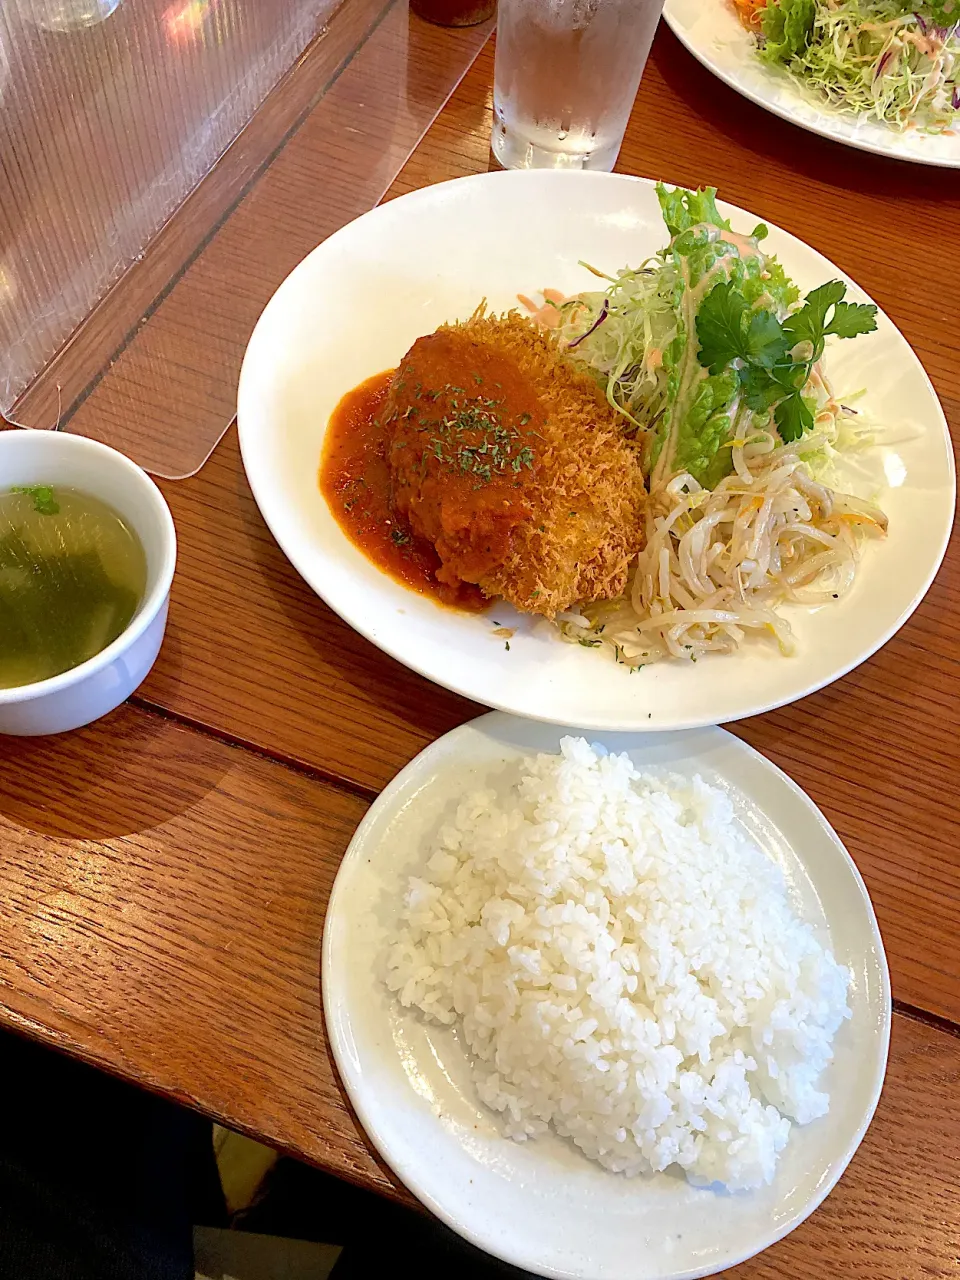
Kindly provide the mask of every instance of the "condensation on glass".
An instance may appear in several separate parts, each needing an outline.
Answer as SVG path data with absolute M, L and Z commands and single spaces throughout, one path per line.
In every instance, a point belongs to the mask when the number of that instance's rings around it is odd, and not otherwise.
M 0 410 L 15 423 L 36 427 L 61 426 L 106 440 L 160 475 L 180 477 L 199 468 L 231 419 L 242 350 L 257 314 L 291 265 L 270 235 L 281 236 L 286 209 L 247 232 L 254 270 L 221 269 L 219 282 L 204 281 L 202 295 L 212 317 L 206 323 L 190 290 L 265 173 L 304 123 L 313 129 L 312 172 L 300 174 L 301 214 L 317 228 L 312 244 L 378 201 L 486 38 L 486 29 L 468 37 L 436 30 L 427 40 L 461 41 L 428 51 L 433 63 L 429 83 L 417 75 L 416 95 L 408 91 L 411 27 L 405 0 L 18 0 L 0 7 Z M 96 400 L 109 408 L 102 421 L 81 411 L 93 388 L 110 388 Z M 354 136 L 363 142 L 352 170 L 342 159 Z M 242 217 L 233 229 L 235 256 L 243 231 Z M 326 166 L 338 181 L 324 183 Z

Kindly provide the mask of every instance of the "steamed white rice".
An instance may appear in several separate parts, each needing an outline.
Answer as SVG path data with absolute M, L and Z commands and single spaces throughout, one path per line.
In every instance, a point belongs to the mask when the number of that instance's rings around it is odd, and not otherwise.
M 580 739 L 567 738 L 559 756 L 541 755 L 524 762 L 519 783 L 502 796 L 492 789 L 467 795 L 437 839 L 423 875 L 410 879 L 400 929 L 387 954 L 388 984 L 403 1004 L 459 1031 L 471 1053 L 479 1097 L 503 1117 L 506 1133 L 519 1141 L 553 1128 L 606 1168 L 632 1175 L 679 1165 L 693 1182 L 746 1190 L 770 1181 L 794 1123 L 805 1124 L 826 1114 L 830 1098 L 817 1085 L 844 1017 L 850 976 L 790 906 L 782 872 L 738 826 L 727 794 L 702 780 L 641 774 L 625 755 L 610 755 Z

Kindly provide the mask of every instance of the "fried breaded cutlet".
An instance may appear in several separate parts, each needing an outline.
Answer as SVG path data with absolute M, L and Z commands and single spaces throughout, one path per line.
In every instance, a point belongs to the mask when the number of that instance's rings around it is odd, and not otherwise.
M 487 597 L 502 597 L 521 610 L 551 617 L 576 603 L 613 598 L 624 591 L 629 564 L 642 545 L 645 488 L 638 450 L 626 440 L 618 417 L 593 379 L 562 354 L 555 337 L 514 312 L 498 318 L 480 310 L 466 323 L 444 327 L 414 343 L 394 377 L 383 412 L 392 435 L 389 453 L 394 507 L 416 534 L 432 542 L 441 560 L 440 581 L 477 583 Z

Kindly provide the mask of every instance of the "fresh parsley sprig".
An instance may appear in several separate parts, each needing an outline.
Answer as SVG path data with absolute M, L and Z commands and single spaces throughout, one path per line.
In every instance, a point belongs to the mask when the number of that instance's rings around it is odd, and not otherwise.
M 713 375 L 719 375 L 736 361 L 746 407 L 755 412 L 772 412 L 781 437 L 788 444 L 813 427 L 814 417 L 802 394 L 816 362 L 822 357 L 827 336 L 850 338 L 876 330 L 876 305 L 845 303 L 846 284 L 834 280 L 809 293 L 802 307 L 781 322 L 771 311 L 753 307 L 733 280 L 718 283 L 702 301 L 696 323 L 699 342 L 698 362 Z

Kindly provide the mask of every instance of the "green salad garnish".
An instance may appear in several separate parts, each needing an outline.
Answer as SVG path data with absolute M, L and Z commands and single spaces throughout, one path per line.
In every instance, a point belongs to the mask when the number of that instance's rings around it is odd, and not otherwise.
M 759 55 L 766 63 L 781 66 L 835 108 L 886 123 L 900 129 L 912 127 L 939 133 L 955 124 L 960 113 L 960 0 L 934 0 L 909 8 L 900 0 L 769 0 L 762 13 L 758 35 Z
M 687 472 L 709 489 L 731 469 L 729 441 L 774 425 L 783 442 L 792 442 L 814 426 L 816 393 L 812 384 L 828 338 L 852 338 L 876 329 L 876 306 L 846 302 L 846 284 L 834 280 L 812 291 L 804 301 L 775 258 L 761 251 L 768 229 L 761 224 L 748 235 L 736 235 L 716 207 L 716 190 L 669 190 L 660 183 L 657 191 L 670 239 L 668 247 L 638 270 L 620 271 L 603 294 L 585 294 L 567 310 L 561 331 L 572 351 L 601 380 L 611 403 L 644 435 L 652 488 L 674 473 Z

